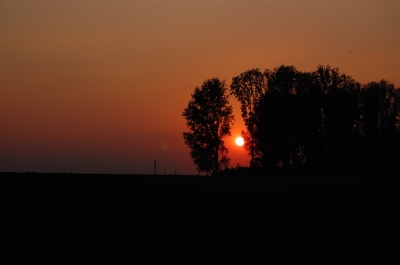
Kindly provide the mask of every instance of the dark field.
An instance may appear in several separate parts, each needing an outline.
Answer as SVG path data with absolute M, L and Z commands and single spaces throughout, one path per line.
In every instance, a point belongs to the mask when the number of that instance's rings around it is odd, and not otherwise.
M 295 261 L 305 263 L 357 264 L 399 262 L 400 210 L 400 177 L 259 177 L 245 176 L 235 177 L 111 175 L 45 174 L 0 174 L 1 198 L 1 220 L 2 256 L 9 256 L 17 263 L 22 261 L 47 260 L 70 262 L 98 260 L 114 262 L 126 262 L 145 261 L 145 263 L 164 262 L 171 259 L 190 264 L 212 264 L 223 263 L 236 264 Z

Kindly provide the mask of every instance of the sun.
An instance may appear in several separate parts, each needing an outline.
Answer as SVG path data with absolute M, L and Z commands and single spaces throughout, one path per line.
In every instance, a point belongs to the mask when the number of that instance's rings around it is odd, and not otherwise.
M 244 144 L 244 139 L 241 137 L 237 137 L 235 141 L 236 145 L 241 146 Z

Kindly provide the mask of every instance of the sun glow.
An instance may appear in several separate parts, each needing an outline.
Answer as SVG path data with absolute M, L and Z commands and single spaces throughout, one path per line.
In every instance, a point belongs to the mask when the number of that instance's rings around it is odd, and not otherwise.
M 241 137 L 237 137 L 235 141 L 236 145 L 241 146 L 244 144 L 244 139 Z

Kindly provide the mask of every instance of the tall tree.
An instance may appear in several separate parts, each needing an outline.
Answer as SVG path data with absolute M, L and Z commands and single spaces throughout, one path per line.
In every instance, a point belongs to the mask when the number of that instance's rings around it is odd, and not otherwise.
M 355 81 L 349 76 L 339 73 L 337 69 L 319 66 L 316 72 L 298 72 L 294 66 L 282 66 L 265 72 L 268 89 L 260 101 L 256 110 L 256 126 L 258 131 L 255 135 L 258 147 L 262 154 L 262 164 L 270 166 L 287 166 L 305 163 L 312 163 L 316 164 L 331 159 L 339 159 L 344 160 L 344 156 L 352 156 L 351 142 L 356 124 L 357 110 L 360 84 Z
M 259 152 L 257 152 L 257 146 L 255 142 L 254 134 L 257 129 L 256 128 L 254 118 L 255 114 L 255 110 L 260 99 L 264 94 L 267 88 L 267 80 L 264 74 L 258 69 L 252 69 L 242 73 L 238 76 L 232 78 L 232 82 L 230 87 L 231 91 L 231 95 L 233 95 L 238 99 L 241 104 L 242 117 L 245 123 L 247 131 L 242 131 L 242 136 L 245 140 L 245 148 L 249 153 L 251 157 L 250 165 L 253 167 L 258 163 L 256 161 L 259 156 Z
M 384 153 L 393 153 L 394 149 L 399 147 L 395 143 L 399 133 L 400 117 L 400 98 L 399 89 L 396 89 L 393 84 L 385 80 L 381 80 L 380 82 L 371 82 L 363 86 L 361 90 L 360 119 L 361 131 L 365 138 L 365 142 L 369 156 L 374 156 L 378 157 L 383 156 Z
M 307 100 L 309 100 L 308 94 L 304 91 L 307 86 L 310 79 L 309 76 L 297 71 L 294 66 L 282 66 L 271 71 L 266 69 L 265 76 L 267 77 L 268 89 L 259 102 L 256 111 L 255 119 L 257 130 L 255 136 L 258 147 L 262 154 L 262 164 L 265 166 L 288 166 L 305 162 L 305 151 L 311 115 Z
M 218 173 L 223 168 L 229 166 L 229 159 L 227 155 L 228 150 L 224 144 L 223 138 L 231 135 L 230 130 L 234 120 L 232 107 L 229 103 L 229 97 L 225 81 L 215 78 L 204 81 L 201 87 L 196 87 L 191 99 L 182 114 L 185 117 L 189 132 L 183 132 L 185 143 L 190 149 L 190 154 L 198 170 L 202 172 L 213 173 Z
M 339 72 L 338 68 L 318 66 L 317 70 L 313 74 L 315 82 L 315 88 L 318 92 L 322 118 L 320 121 L 323 140 L 321 144 L 329 158 L 326 158 L 324 153 L 319 156 L 325 159 L 342 160 L 349 159 L 352 154 L 351 143 L 353 141 L 354 131 L 357 127 L 357 116 L 359 101 L 361 84 L 353 79 L 352 77 Z

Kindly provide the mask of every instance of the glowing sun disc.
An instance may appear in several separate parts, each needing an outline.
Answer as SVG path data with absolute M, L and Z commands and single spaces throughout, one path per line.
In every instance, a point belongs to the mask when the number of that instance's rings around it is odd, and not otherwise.
M 241 137 L 237 137 L 235 141 L 236 145 L 241 146 L 244 144 L 244 139 Z

